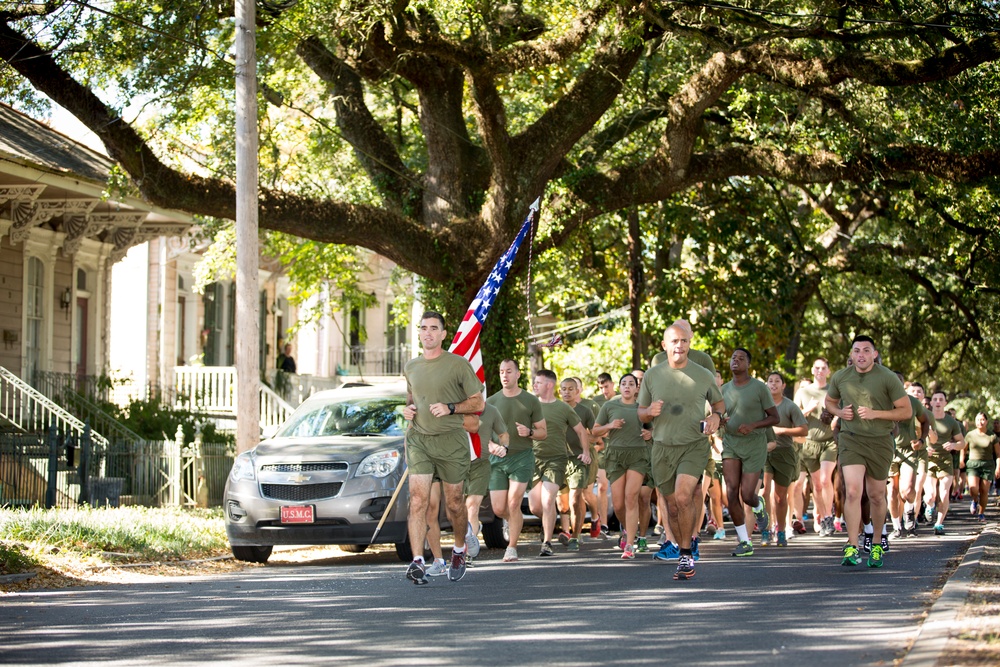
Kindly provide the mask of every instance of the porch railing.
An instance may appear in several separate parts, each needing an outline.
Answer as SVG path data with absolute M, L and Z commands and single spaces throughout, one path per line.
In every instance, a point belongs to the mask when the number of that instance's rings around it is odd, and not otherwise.
M 235 416 L 237 411 L 236 402 L 236 372 L 234 367 L 198 367 L 180 366 L 174 368 L 174 377 L 175 407 L 193 412 L 218 416 Z M 260 427 L 266 430 L 271 430 L 282 423 L 295 410 L 292 406 L 270 388 L 261 384 L 259 393 L 260 399 Z
M 27 432 L 44 432 L 54 425 L 60 437 L 70 435 L 82 437 L 87 427 L 83 422 L 4 367 L 0 367 L 0 415 Z M 97 431 L 91 431 L 91 437 L 96 446 L 107 447 L 109 441 Z

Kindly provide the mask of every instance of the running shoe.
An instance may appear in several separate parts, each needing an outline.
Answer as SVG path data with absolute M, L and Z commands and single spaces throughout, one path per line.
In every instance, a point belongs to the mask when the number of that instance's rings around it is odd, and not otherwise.
M 945 535 L 945 530 L 943 525 L 941 524 L 935 524 L 933 530 L 935 535 Z
M 732 553 L 733 556 L 738 557 L 743 557 L 752 556 L 754 552 L 752 542 L 748 540 L 739 543 L 736 549 Z
M 502 524 L 502 532 L 504 541 L 509 543 L 510 539 L 509 523 L 507 519 L 503 519 Z
M 601 539 L 610 539 L 610 530 L 607 525 L 601 524 L 600 529 L 600 535 Z
M 918 537 L 918 531 L 916 522 L 915 522 L 906 533 L 908 538 L 914 538 Z
M 723 507 L 722 514 L 723 512 L 723 519 L 726 520 L 730 520 L 731 518 L 728 508 L 729 507 Z
M 883 548 L 877 544 L 873 546 L 867 561 L 867 566 L 870 568 L 881 568 L 883 564 Z
M 632 545 L 628 543 L 622 553 L 621 558 L 623 560 L 630 560 L 635 558 L 635 553 Z
M 645 537 L 638 537 L 637 542 L 636 551 L 640 553 L 647 553 L 649 550 L 647 540 Z
M 771 536 L 771 532 L 768 528 L 761 531 L 761 537 L 760 546 L 770 546 Z
M 653 554 L 653 559 L 665 561 L 675 560 L 679 558 L 680 554 L 678 545 L 668 541 L 662 546 L 657 553 Z
M 889 543 L 889 539 L 888 535 L 883 533 L 880 540 L 880 544 L 881 548 L 884 553 L 888 553 L 890 549 Z
M 903 537 L 904 533 L 903 534 L 902 530 L 897 528 L 892 532 L 891 536 L 893 540 L 899 539 Z
M 709 519 L 706 530 L 705 532 L 709 534 L 713 534 L 717 531 L 719 527 L 714 521 L 714 519 Z
M 986 522 L 986 518 L 984 513 L 980 513 L 977 518 L 979 522 L 984 523 Z
M 624 530 L 620 536 L 618 543 L 618 550 L 624 550 L 629 543 L 627 534 Z
M 865 553 L 870 553 L 872 548 L 873 540 L 873 533 L 865 532 L 863 536 L 862 549 Z
M 567 546 L 572 536 L 568 532 L 563 531 L 558 534 L 558 540 L 563 546 Z
M 804 524 L 802 520 L 798 519 L 794 519 L 792 523 L 792 528 L 795 534 L 805 534 L 807 531 Z
M 695 574 L 694 562 L 691 556 L 685 555 L 679 557 L 678 565 L 673 577 L 674 580 L 685 580 L 693 578 Z
M 510 547 L 508 546 L 505 551 L 502 561 L 507 563 L 514 562 L 518 562 L 518 555 L 516 547 Z
M 546 542 L 541 545 L 539 556 L 542 557 L 550 557 L 554 555 L 554 551 L 553 550 L 550 542 Z
M 567 551 L 574 552 L 579 552 L 580 548 L 579 538 L 571 538 L 566 545 Z
M 726 532 L 724 528 L 719 528 L 713 536 L 713 540 L 721 540 L 726 538 Z
M 691 546 L 692 556 L 694 561 L 698 561 L 700 558 L 699 548 L 700 542 L 700 538 L 694 537 L 696 538 L 692 538 Z
M 477 534 L 478 531 L 473 531 L 471 524 L 468 527 L 466 535 L 466 545 L 467 549 L 466 552 L 468 556 L 474 558 L 479 555 L 481 547 Z
M 843 551 L 842 566 L 857 566 L 859 563 L 859 551 L 857 547 L 850 544 L 844 546 Z
M 785 531 L 777 531 L 775 545 L 778 547 L 787 547 L 788 545 L 787 539 Z
M 978 503 L 975 501 L 971 501 L 970 506 L 970 514 L 975 516 L 979 514 L 979 512 Z
M 451 565 L 448 574 L 449 579 L 454 582 L 460 581 L 466 575 L 466 557 L 465 552 L 457 553 L 453 551 L 452 554 Z
M 911 510 L 906 513 L 904 519 L 903 527 L 906 532 L 911 534 L 915 533 L 916 524 L 916 520 L 915 511 Z
M 842 517 L 838 517 L 833 520 L 833 531 L 837 533 L 845 532 L 846 528 L 846 525 Z
M 653 530 L 653 534 L 658 536 L 664 533 L 664 529 L 663 525 L 657 524 L 656 523 Z
M 601 531 L 601 525 L 599 520 L 593 520 L 591 524 L 590 531 L 590 536 L 592 539 L 596 539 L 600 537 Z
M 930 523 L 934 519 L 935 513 L 935 507 L 932 505 L 927 505 L 924 515 L 926 522 Z
M 425 572 L 426 576 L 434 577 L 446 575 L 448 568 L 446 562 L 442 559 L 435 559 L 430 566 L 426 566 Z
M 758 506 L 752 510 L 756 519 L 758 529 L 762 532 L 768 531 L 770 526 L 768 513 L 765 508 L 764 502 L 762 498 L 758 498 Z
M 424 585 L 428 583 L 428 581 L 425 575 L 425 571 L 423 563 L 416 561 L 412 561 L 408 567 L 406 573 L 406 577 L 416 585 Z

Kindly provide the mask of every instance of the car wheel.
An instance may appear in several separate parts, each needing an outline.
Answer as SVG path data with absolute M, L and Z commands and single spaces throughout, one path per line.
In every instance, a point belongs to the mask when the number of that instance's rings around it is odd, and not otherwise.
M 364 553 L 369 545 L 365 544 L 342 544 L 337 547 L 342 551 L 350 553 Z
M 236 560 L 247 562 L 266 563 L 272 552 L 273 547 L 270 545 L 265 545 L 239 546 L 231 545 L 232 552 Z
M 481 530 L 486 546 L 491 549 L 505 548 L 508 544 L 508 539 L 504 537 L 503 520 L 497 518 L 491 522 L 482 524 Z
M 395 549 L 399 559 L 404 562 L 410 562 L 413 558 L 413 556 L 410 542 L 407 535 L 407 538 L 402 542 L 395 543 Z

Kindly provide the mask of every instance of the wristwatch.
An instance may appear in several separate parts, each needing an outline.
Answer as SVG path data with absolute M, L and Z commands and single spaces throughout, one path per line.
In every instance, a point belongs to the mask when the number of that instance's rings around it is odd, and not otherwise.
M 455 414 L 455 404 L 453 403 L 448 403 L 447 406 L 451 415 Z

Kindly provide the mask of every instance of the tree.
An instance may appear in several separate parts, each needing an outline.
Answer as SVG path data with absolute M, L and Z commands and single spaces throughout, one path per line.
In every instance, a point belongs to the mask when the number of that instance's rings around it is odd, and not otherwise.
M 538 249 L 561 247 L 575 232 L 612 213 L 662 202 L 698 187 L 724 186 L 739 179 L 765 179 L 798 187 L 839 182 L 863 189 L 876 182 L 925 178 L 931 185 L 979 183 L 997 176 L 1000 155 L 985 132 L 962 133 L 967 121 L 953 118 L 954 97 L 928 94 L 951 88 L 985 98 L 995 93 L 1000 34 L 992 3 L 898 0 L 888 4 L 771 1 L 759 9 L 719 3 L 591 0 L 583 7 L 557 2 L 503 5 L 445 0 L 337 3 L 326 0 L 263 4 L 270 12 L 259 28 L 262 93 L 273 106 L 263 114 L 261 226 L 306 239 L 371 248 L 434 283 L 456 286 L 466 304 L 515 232 L 533 198 L 548 195 Z M 24 99 L 27 84 L 68 109 L 98 136 L 141 194 L 152 203 L 221 218 L 234 217 L 232 170 L 232 65 L 224 56 L 234 32 L 230 3 L 118 0 L 105 10 L 77 0 L 51 0 L 43 5 L 17 1 L 0 13 L 0 54 L 7 100 Z M 923 97 L 922 119 L 911 112 L 901 124 L 897 101 Z M 127 123 L 122 110 L 138 103 L 157 112 Z M 719 240 L 719 229 L 708 228 L 703 237 L 709 253 Z

